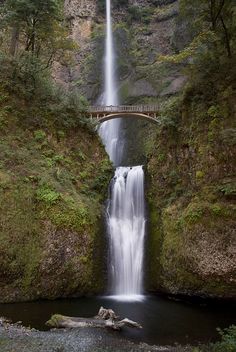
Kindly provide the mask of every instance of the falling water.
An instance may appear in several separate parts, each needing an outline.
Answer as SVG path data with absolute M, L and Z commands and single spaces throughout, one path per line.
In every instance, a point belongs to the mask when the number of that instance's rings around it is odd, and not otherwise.
M 116 299 L 123 300 L 134 300 L 141 299 L 143 282 L 143 255 L 144 251 L 145 219 L 144 182 L 144 174 L 142 166 L 137 166 L 133 167 L 117 167 L 111 187 L 111 195 L 107 212 L 107 224 L 109 239 L 109 266 L 111 282 L 111 293 Z M 111 7 L 111 0 L 106 0 L 106 19 L 107 23 L 106 30 L 105 76 L 105 91 L 102 103 L 107 106 L 114 105 L 118 105 L 117 87 L 115 75 L 115 60 L 112 30 Z M 120 119 L 116 119 L 103 123 L 99 132 L 111 160 L 115 166 L 120 165 L 120 161 L 123 153 L 120 135 Z
M 112 292 L 120 299 L 130 300 L 140 298 L 137 296 L 142 294 L 143 264 L 144 243 L 145 229 L 145 212 L 144 189 L 144 173 L 141 165 L 134 167 L 120 167 L 116 169 L 115 175 L 113 181 L 112 193 L 109 210 L 109 219 L 108 223 L 110 238 L 110 259 L 109 263 L 111 271 L 111 280 Z
M 114 48 L 112 28 L 111 7 L 111 0 L 106 0 L 106 38 L 105 71 L 105 92 L 102 100 L 102 104 L 108 106 L 114 106 L 118 105 L 117 87 L 114 68 L 115 66 L 115 61 Z M 106 147 L 107 152 L 115 166 L 119 165 L 121 158 L 122 150 L 122 146 L 119 140 L 120 123 L 120 119 L 115 119 L 103 123 L 100 129 L 100 135 Z

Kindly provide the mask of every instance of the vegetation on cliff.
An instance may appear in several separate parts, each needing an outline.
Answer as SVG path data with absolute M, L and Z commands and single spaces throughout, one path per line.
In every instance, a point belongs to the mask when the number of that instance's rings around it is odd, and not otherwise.
M 235 351 L 236 341 L 236 326 L 234 325 L 233 325 L 228 328 L 223 330 L 222 329 L 218 329 L 219 334 L 221 338 L 221 340 L 215 343 L 212 343 L 204 346 L 193 348 L 192 352 L 231 352 Z
M 56 86 L 51 77 L 54 60 L 70 60 L 70 53 L 75 45 L 69 40 L 63 22 L 61 1 L 8 1 L 4 2 L 0 7 L 3 26 L 1 27 L 0 68 L 0 209 L 0 301 L 13 301 L 72 296 L 98 292 L 103 286 L 103 280 L 97 280 L 96 270 L 103 271 L 103 264 L 99 258 L 103 252 L 102 243 L 99 237 L 101 228 L 103 205 L 111 173 L 111 166 L 93 127 L 84 114 L 87 102 L 74 91 L 68 91 Z
M 152 285 L 169 292 L 224 297 L 236 297 L 235 250 L 236 246 L 235 241 L 236 210 L 235 199 L 235 173 L 236 167 L 235 142 L 236 130 L 235 119 L 236 75 L 235 6 L 233 2 L 208 2 L 200 1 L 196 4 L 180 1 L 183 16 L 182 20 L 187 20 L 191 38 L 188 45 L 181 52 L 165 57 L 159 57 L 160 61 L 184 66 L 184 72 L 188 79 L 183 92 L 162 102 L 160 115 L 161 125 L 148 165 L 151 186 L 149 192 L 151 219 L 151 260 L 156 262 L 156 274 L 152 271 Z

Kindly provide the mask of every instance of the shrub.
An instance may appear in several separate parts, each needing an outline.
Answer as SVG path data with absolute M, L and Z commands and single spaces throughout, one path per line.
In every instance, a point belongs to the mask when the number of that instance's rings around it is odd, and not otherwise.
M 168 128 L 172 128 L 176 129 L 181 118 L 181 108 L 182 102 L 181 97 L 175 96 L 177 97 L 172 97 L 167 100 L 163 103 L 161 104 L 160 109 L 159 119 L 161 124 L 161 126 Z
M 236 183 L 230 183 L 223 185 L 219 187 L 219 191 L 225 195 L 226 196 L 236 196 Z
M 5 117 L 9 109 L 12 109 L 7 102 L 8 94 L 13 97 L 15 102 L 19 99 L 23 101 L 20 110 L 17 105 L 17 115 L 21 118 L 22 124 L 36 128 L 39 128 L 35 135 L 36 140 L 42 140 L 39 130 L 46 124 L 57 124 L 57 127 L 62 129 L 74 128 L 79 126 L 83 126 L 87 128 L 91 131 L 95 131 L 95 126 L 87 117 L 86 112 L 88 104 L 85 98 L 78 94 L 76 90 L 66 91 L 62 88 L 56 85 L 50 76 L 50 70 L 42 70 L 41 63 L 39 58 L 31 57 L 26 54 L 14 59 L 4 56 L 0 51 L 0 71 L 1 89 L 0 104 L 6 103 L 5 107 L 1 109 L 4 113 L 7 108 L 6 114 L 0 116 L 0 127 L 4 127 Z
M 34 136 L 36 141 L 43 141 L 46 137 L 46 133 L 42 130 L 38 130 L 34 131 Z
M 214 344 L 211 344 L 208 346 L 203 347 L 199 352 L 235 352 L 236 350 L 236 326 L 234 325 L 233 325 L 228 328 L 223 330 L 219 329 L 217 329 L 221 337 L 221 341 L 218 342 Z
M 204 172 L 199 170 L 200 171 L 196 171 L 196 179 L 200 180 L 201 179 L 204 177 Z
M 48 205 L 52 205 L 56 203 L 60 198 L 60 193 L 57 192 L 51 188 L 47 185 L 42 185 L 36 192 L 36 199 L 45 203 Z
M 128 18 L 128 22 L 137 21 L 135 22 L 140 22 L 145 24 L 149 24 L 151 20 L 152 12 L 153 14 L 153 9 L 151 8 L 142 8 L 136 5 L 134 5 L 128 7 L 128 12 L 129 16 Z
M 119 9 L 123 7 L 128 5 L 128 0 L 113 0 L 112 4 L 114 9 Z M 99 13 L 105 13 L 106 7 L 106 0 L 98 0 L 97 3 L 97 8 Z

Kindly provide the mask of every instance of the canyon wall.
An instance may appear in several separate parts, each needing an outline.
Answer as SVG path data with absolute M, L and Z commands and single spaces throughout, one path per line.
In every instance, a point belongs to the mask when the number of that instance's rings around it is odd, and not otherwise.
M 232 94 L 219 95 L 217 106 L 211 106 L 208 102 L 194 101 L 194 92 L 186 92 L 185 99 L 181 97 L 187 83 L 183 64 L 158 63 L 158 56 L 179 53 L 191 40 L 186 20 L 180 16 L 178 1 L 131 1 L 113 2 L 113 16 L 116 45 L 117 67 L 120 101 L 127 104 L 146 104 L 158 103 L 166 109 L 165 123 L 158 127 L 136 119 L 123 120 L 123 135 L 126 153 L 123 161 L 123 165 L 144 163 L 147 167 L 147 193 L 150 217 L 147 256 L 147 288 L 154 291 L 160 290 L 165 292 L 218 297 L 236 297 L 235 252 L 236 248 L 235 239 L 235 140 L 229 136 L 235 132 L 235 106 Z M 70 77 L 70 84 L 84 94 L 92 102 L 97 102 L 103 89 L 104 11 L 103 1 L 71 1 L 66 4 L 66 12 L 72 31 L 72 35 L 79 43 L 77 61 Z

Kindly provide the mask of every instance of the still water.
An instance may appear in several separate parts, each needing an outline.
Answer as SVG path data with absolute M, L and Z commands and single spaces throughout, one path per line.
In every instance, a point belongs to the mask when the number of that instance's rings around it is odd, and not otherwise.
M 148 296 L 144 301 L 136 302 L 119 302 L 106 297 L 85 298 L 50 301 L 43 301 L 28 303 L 6 304 L 0 304 L 0 316 L 11 318 L 13 322 L 22 321 L 24 325 L 36 328 L 40 330 L 47 330 L 45 323 L 53 313 L 58 313 L 70 316 L 75 316 L 90 317 L 96 315 L 101 305 L 102 306 L 113 309 L 121 318 L 127 317 L 142 324 L 144 329 L 138 331 L 128 328 L 120 333 L 122 337 L 131 339 L 137 342 L 145 342 L 151 344 L 172 345 L 176 342 L 182 344 L 214 341 L 218 336 L 216 330 L 217 327 L 225 328 L 232 324 L 236 324 L 236 303 L 229 303 L 209 302 L 203 301 L 195 303 L 176 301 L 157 296 Z

